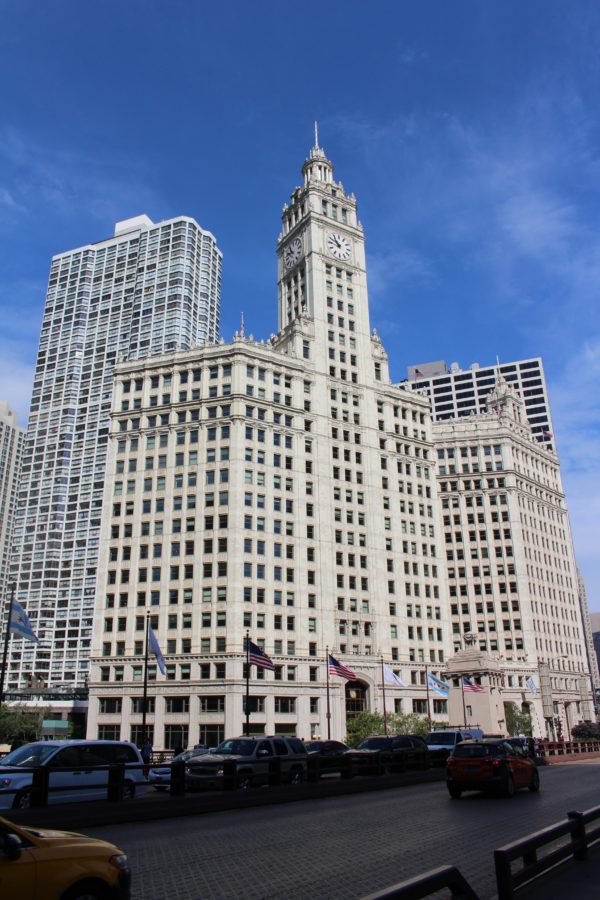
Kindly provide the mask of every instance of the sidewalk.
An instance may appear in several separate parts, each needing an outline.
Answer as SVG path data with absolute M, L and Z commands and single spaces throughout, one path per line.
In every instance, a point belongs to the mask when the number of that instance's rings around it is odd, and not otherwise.
M 588 860 L 580 862 L 573 860 L 567 862 L 542 876 L 534 883 L 519 890 L 517 895 L 520 900 L 571 900 L 575 898 L 579 900 L 597 900 L 600 896 L 600 842 L 589 849 Z

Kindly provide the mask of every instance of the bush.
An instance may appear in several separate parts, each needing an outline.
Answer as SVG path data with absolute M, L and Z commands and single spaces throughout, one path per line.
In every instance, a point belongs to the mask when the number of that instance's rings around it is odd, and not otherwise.
M 572 738 L 578 740 L 600 740 L 600 724 L 591 722 L 584 722 L 576 725 L 571 729 Z

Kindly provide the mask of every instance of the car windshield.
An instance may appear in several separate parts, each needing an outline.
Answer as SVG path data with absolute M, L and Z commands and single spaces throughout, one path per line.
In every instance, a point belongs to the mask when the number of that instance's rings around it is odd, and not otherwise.
M 431 733 L 427 735 L 426 742 L 427 744 L 436 745 L 446 745 L 455 743 L 456 733 L 452 732 L 446 732 L 442 733 Z
M 455 758 L 478 758 L 482 757 L 493 756 L 497 754 L 499 750 L 498 745 L 486 744 L 463 743 L 456 746 L 453 754 Z
M 51 755 L 55 753 L 57 748 L 55 744 L 41 743 L 32 743 L 18 748 L 12 751 L 1 760 L 0 766 L 33 767 L 43 764 Z
M 227 754 L 246 756 L 251 756 L 254 750 L 255 744 L 254 740 L 233 739 L 224 741 L 217 747 L 216 752 L 220 754 L 229 755 Z
M 363 749 L 374 750 L 387 749 L 389 745 L 389 739 L 384 737 L 379 738 L 371 738 L 361 741 L 356 749 Z
M 200 755 L 206 751 L 188 750 L 180 753 L 172 758 L 171 763 L 176 762 L 184 762 L 191 758 L 195 756 Z

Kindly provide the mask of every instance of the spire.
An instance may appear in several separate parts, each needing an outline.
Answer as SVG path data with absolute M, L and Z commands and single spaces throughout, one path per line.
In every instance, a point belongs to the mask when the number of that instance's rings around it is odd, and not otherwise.
M 320 181 L 326 183 L 332 182 L 333 168 L 332 163 L 328 160 L 324 151 L 319 145 L 318 124 L 316 120 L 314 123 L 314 145 L 310 150 L 309 157 L 304 163 L 302 170 L 305 181 L 305 185 L 310 181 Z

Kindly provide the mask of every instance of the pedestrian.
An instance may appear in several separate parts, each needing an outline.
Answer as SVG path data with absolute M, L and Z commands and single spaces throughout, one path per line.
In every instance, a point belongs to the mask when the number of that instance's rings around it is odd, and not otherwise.
M 141 756 L 144 763 L 144 767 L 143 771 L 146 778 L 147 777 L 153 749 L 152 743 L 147 735 L 144 740 L 140 749 Z

